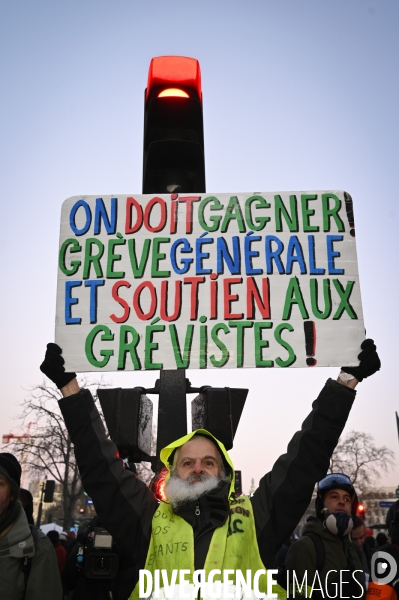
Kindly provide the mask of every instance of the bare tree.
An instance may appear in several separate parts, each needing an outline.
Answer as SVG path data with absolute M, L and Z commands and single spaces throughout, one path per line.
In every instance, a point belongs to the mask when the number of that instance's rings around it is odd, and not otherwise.
M 29 422 L 33 425 L 28 437 L 24 439 L 20 438 L 11 442 L 9 447 L 19 458 L 23 468 L 30 472 L 57 482 L 62 485 L 62 503 L 64 518 L 63 525 L 65 530 L 70 527 L 77 500 L 82 496 L 83 490 L 71 440 L 67 431 L 57 403 L 62 396 L 59 390 L 52 384 L 46 382 L 32 388 L 28 396 L 22 403 L 22 413 L 17 417 L 21 422 L 22 427 Z M 100 383 L 90 382 L 85 379 L 79 379 L 79 386 L 91 389 L 92 394 L 96 398 L 96 388 L 108 385 L 102 381 Z
M 332 456 L 330 464 L 330 472 L 341 472 L 346 474 L 350 477 L 353 484 L 361 491 L 366 487 L 373 485 L 378 481 L 382 472 L 388 472 L 393 464 L 394 452 L 385 446 L 377 447 L 371 434 L 352 430 L 339 440 L 339 442 Z

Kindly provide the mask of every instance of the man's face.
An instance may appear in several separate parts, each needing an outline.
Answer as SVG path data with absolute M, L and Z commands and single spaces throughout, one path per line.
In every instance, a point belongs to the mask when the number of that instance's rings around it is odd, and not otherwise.
M 352 530 L 351 537 L 352 541 L 361 549 L 362 548 L 365 541 L 365 529 L 364 525 L 362 525 Z
M 177 509 L 180 504 L 188 502 L 196 501 L 204 495 L 210 493 L 219 486 L 222 481 L 229 481 L 229 478 L 224 475 L 221 458 L 216 445 L 206 438 L 200 437 L 195 437 L 185 444 L 177 451 L 174 469 L 165 486 L 165 493 L 173 509 Z
M 348 515 L 352 514 L 351 513 L 352 503 L 352 499 L 350 493 L 342 489 L 337 488 L 327 491 L 324 497 L 324 508 L 327 508 L 330 513 L 344 512 Z
M 202 475 L 207 475 L 213 477 L 219 477 L 222 472 L 222 467 L 220 455 L 215 445 L 209 439 L 202 437 L 195 437 L 181 447 L 178 451 L 175 473 L 181 479 L 185 480 L 190 477 L 190 483 L 195 484 L 202 480 Z
M 12 499 L 12 492 L 11 487 L 7 479 L 4 475 L 0 474 L 0 517 L 6 512 Z

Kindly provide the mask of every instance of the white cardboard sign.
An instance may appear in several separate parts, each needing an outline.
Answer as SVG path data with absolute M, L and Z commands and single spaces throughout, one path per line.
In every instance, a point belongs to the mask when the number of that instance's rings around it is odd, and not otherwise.
M 62 347 L 67 369 L 80 372 L 152 369 L 210 368 L 338 366 L 358 364 L 359 347 L 365 336 L 357 264 L 352 204 L 349 194 L 341 191 L 312 191 L 267 193 L 80 196 L 70 197 L 63 203 L 61 220 L 55 341 Z

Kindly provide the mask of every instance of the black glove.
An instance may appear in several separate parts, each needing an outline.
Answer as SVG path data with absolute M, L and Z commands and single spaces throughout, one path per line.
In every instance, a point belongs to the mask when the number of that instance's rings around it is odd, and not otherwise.
M 369 377 L 379 370 L 380 370 L 381 364 L 373 339 L 367 339 L 362 342 L 361 346 L 362 352 L 357 356 L 361 363 L 356 367 L 342 367 L 341 370 L 352 375 L 360 382 L 365 378 Z
M 60 390 L 76 377 L 76 373 L 66 373 L 64 366 L 65 361 L 62 356 L 62 350 L 56 343 L 48 343 L 44 361 L 39 368 Z

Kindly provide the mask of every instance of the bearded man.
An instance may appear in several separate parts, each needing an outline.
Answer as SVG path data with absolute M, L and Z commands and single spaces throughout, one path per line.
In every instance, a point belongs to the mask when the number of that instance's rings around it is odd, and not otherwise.
M 165 490 L 166 501 L 158 502 L 148 487 L 133 474 L 125 469 L 114 444 L 106 435 L 102 421 L 89 390 L 80 390 L 74 373 L 65 373 L 61 349 L 54 344 L 49 344 L 41 369 L 61 390 L 64 397 L 59 403 L 75 449 L 75 453 L 86 492 L 91 496 L 103 525 L 130 554 L 139 566 L 153 573 L 164 569 L 170 581 L 173 570 L 186 570 L 193 594 L 195 589 L 194 571 L 205 570 L 205 578 L 215 569 L 232 571 L 231 581 L 235 586 L 237 570 L 244 574 L 251 569 L 251 590 L 267 591 L 267 574 L 256 580 L 255 573 L 274 565 L 275 552 L 294 529 L 309 503 L 315 483 L 326 474 L 331 456 L 343 429 L 356 393 L 354 389 L 358 382 L 380 369 L 380 362 L 372 339 L 362 343 L 359 366 L 344 368 L 337 381 L 329 380 L 314 403 L 310 414 L 288 445 L 287 453 L 278 459 L 270 472 L 263 477 L 252 497 L 234 497 L 234 467 L 223 445 L 206 430 L 193 432 L 170 444 L 161 451 L 160 457 L 167 470 Z M 276 586 L 272 589 L 283 599 L 286 593 Z M 137 584 L 130 598 L 137 600 L 139 593 Z M 166 597 L 162 589 L 159 597 Z M 177 589 L 175 597 L 182 597 Z M 201 589 L 201 598 L 207 597 Z

